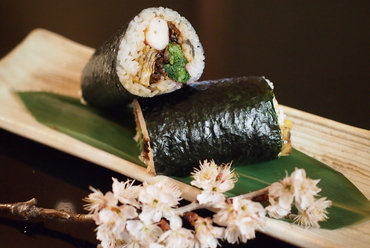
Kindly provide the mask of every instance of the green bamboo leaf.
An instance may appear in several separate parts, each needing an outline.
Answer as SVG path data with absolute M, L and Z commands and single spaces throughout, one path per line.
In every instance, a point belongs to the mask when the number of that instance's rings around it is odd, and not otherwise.
M 135 124 L 133 118 L 132 111 L 129 107 L 125 108 L 102 112 L 94 108 L 81 104 L 79 99 L 45 92 L 18 92 L 18 94 L 32 115 L 41 123 L 95 147 L 120 157 L 131 162 L 142 165 L 142 162 L 138 159 L 139 153 L 136 142 L 133 139 L 135 132 Z
M 32 114 L 39 122 L 93 146 L 135 163 L 142 165 L 138 157 L 139 151 L 133 138 L 135 134 L 135 125 L 131 108 L 113 110 L 109 112 L 103 112 L 82 104 L 77 99 L 44 92 L 18 92 L 19 96 Z M 281 180 L 288 174 L 292 173 L 295 168 L 302 168 L 306 170 L 308 177 L 321 180 L 318 186 L 322 188 L 320 195 L 329 199 L 333 202 L 333 206 L 329 209 L 329 220 L 320 224 L 322 228 L 331 229 L 339 228 L 370 219 L 370 202 L 343 174 L 299 151 L 294 150 L 289 156 L 262 163 L 251 165 L 238 166 L 235 170 L 239 175 L 239 179 L 234 189 L 228 192 L 229 196 L 239 195 L 263 188 L 274 182 Z M 191 177 L 174 178 L 185 183 L 190 183 Z

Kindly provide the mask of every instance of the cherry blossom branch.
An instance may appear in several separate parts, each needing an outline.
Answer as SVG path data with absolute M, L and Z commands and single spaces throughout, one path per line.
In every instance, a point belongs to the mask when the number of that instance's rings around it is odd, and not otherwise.
M 62 210 L 49 209 L 45 208 L 36 207 L 37 201 L 34 197 L 32 199 L 25 202 L 10 203 L 4 204 L 0 204 L 0 211 L 6 211 L 12 213 L 13 215 L 17 215 L 21 216 L 26 219 L 33 217 L 54 218 L 84 223 L 94 223 L 93 216 L 90 214 L 79 214 Z
M 251 192 L 247 193 L 248 194 L 239 195 L 234 197 L 230 197 L 230 199 L 237 199 L 235 198 L 242 199 L 252 199 L 268 194 L 270 186 L 266 186 L 268 187 Z
M 199 202 L 195 201 L 187 205 L 181 207 L 174 210 L 174 213 L 181 216 L 185 214 L 186 213 L 191 212 L 195 210 L 202 209 L 209 209 L 213 207 L 214 207 L 212 203 L 200 204 Z M 263 199 L 265 198 L 261 196 L 267 195 L 269 190 L 269 186 L 265 187 L 265 188 L 251 192 L 245 194 L 232 197 L 228 198 L 230 199 L 251 199 L 255 201 L 259 201 L 259 196 Z
M 174 214 L 182 216 L 186 213 L 192 212 L 192 211 L 200 209 L 207 209 L 212 207 L 213 205 L 209 203 L 210 204 L 201 204 L 196 201 L 194 201 L 189 204 L 176 209 L 174 209 Z
M 28 218 L 39 216 L 46 218 L 55 218 L 86 223 L 94 222 L 99 226 L 96 231 L 97 239 L 101 241 L 101 246 L 105 248 L 120 247 L 124 244 L 131 247 L 175 247 L 179 246 L 193 247 L 196 243 L 202 247 L 216 248 L 219 244 L 217 240 L 225 240 L 232 244 L 242 242 L 255 238 L 255 230 L 262 230 L 266 222 L 266 215 L 275 218 L 285 218 L 294 214 L 293 222 L 307 228 L 312 227 L 320 227 L 319 222 L 329 219 L 327 208 L 331 206 L 332 202 L 324 197 L 318 199 L 317 195 L 321 189 L 316 185 L 320 180 L 307 179 L 305 170 L 296 168 L 291 175 L 262 189 L 242 195 L 228 198 L 224 193 L 234 188 L 237 177 L 230 164 L 223 164 L 219 166 L 212 161 L 204 161 L 191 175 L 195 179 L 189 183 L 203 190 L 197 196 L 195 201 L 179 208 L 182 192 L 168 180 L 161 180 L 151 183 L 145 182 L 141 185 L 133 185 L 133 181 L 120 182 L 113 177 L 112 190 L 104 194 L 99 190 L 91 187 L 92 192 L 84 199 L 87 203 L 84 208 L 91 214 L 79 214 L 51 209 L 39 208 L 35 206 L 37 202 L 34 198 L 28 201 L 10 204 L 0 204 L 0 211 L 5 211 Z M 216 213 L 211 217 L 202 217 L 193 211 L 199 209 L 208 209 Z M 191 230 L 183 226 L 182 219 L 186 220 L 193 226 Z

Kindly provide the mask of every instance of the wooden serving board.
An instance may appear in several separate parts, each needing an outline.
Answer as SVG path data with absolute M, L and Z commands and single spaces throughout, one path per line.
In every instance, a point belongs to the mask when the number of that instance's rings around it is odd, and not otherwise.
M 32 90 L 47 91 L 79 98 L 80 73 L 94 50 L 90 48 L 72 41 L 59 35 L 43 29 L 37 29 L 32 32 L 12 51 L 0 61 L 0 127 L 17 134 L 97 164 L 123 174 L 128 177 L 141 181 L 149 181 L 154 178 L 142 167 L 95 148 L 41 124 L 32 117 L 14 92 Z M 293 121 L 292 140 L 295 148 L 311 156 L 341 172 L 358 187 L 366 197 L 370 200 L 370 131 L 350 126 L 285 106 L 282 106 L 288 118 Z M 306 229 L 281 221 L 269 219 L 264 231 L 269 235 L 299 246 L 310 247 L 368 247 L 370 243 L 370 221 L 365 222 L 333 231 L 320 229 Z M 191 186 L 174 180 L 183 192 L 183 198 L 192 201 L 199 191 Z

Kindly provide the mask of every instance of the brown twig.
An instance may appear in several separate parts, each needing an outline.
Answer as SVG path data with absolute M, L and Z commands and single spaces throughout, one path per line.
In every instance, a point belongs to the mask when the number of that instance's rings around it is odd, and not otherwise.
M 28 219 L 31 217 L 37 217 L 39 216 L 45 218 L 50 218 L 48 219 L 54 218 L 83 223 L 94 223 L 93 215 L 89 214 L 80 214 L 72 212 L 61 210 L 42 208 L 36 207 L 37 201 L 34 197 L 30 200 L 25 202 L 20 202 L 8 204 L 0 204 L 0 211 L 8 211 L 14 215 L 18 215 L 24 217 L 22 218 Z
M 174 210 L 174 213 L 179 215 L 181 216 L 188 212 L 189 212 L 200 209 L 208 209 L 212 207 L 212 204 L 199 204 L 198 202 L 194 201 L 187 205 L 181 207 Z

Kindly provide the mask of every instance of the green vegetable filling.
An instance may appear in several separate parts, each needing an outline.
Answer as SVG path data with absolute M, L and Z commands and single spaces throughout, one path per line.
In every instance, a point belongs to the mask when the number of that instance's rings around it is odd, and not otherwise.
M 185 67 L 188 62 L 184 56 L 183 52 L 180 45 L 176 43 L 172 42 L 168 44 L 168 63 L 163 65 L 165 66 L 164 67 L 165 71 L 169 78 L 176 81 L 181 83 L 185 83 L 190 79 L 190 75 L 186 69 Z

